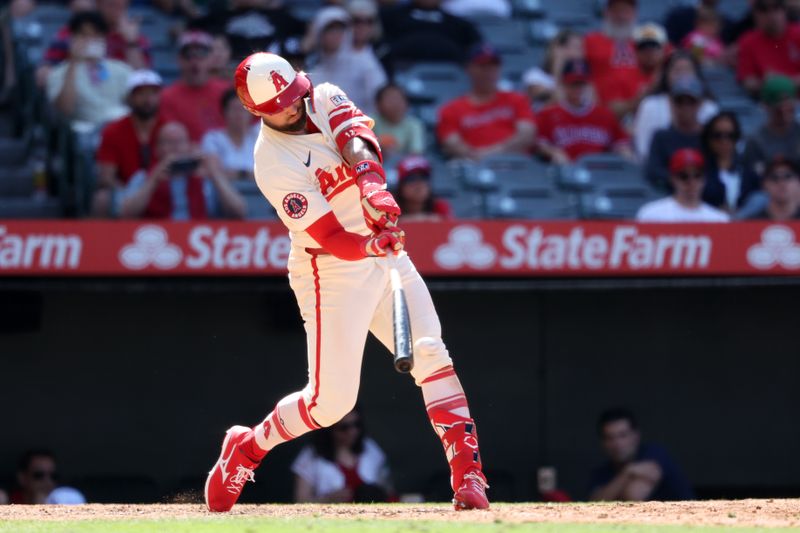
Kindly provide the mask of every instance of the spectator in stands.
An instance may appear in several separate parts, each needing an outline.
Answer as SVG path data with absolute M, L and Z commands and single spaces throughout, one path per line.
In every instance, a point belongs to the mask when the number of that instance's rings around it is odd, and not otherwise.
M 357 407 L 334 425 L 314 432 L 312 436 L 312 444 L 303 448 L 290 468 L 295 475 L 294 502 L 321 502 L 332 503 L 389 501 L 392 490 L 389 481 L 389 472 L 385 454 L 373 440 L 365 435 L 363 420 Z
M 608 458 L 607 462 L 593 471 L 590 486 L 592 500 L 614 500 L 635 501 L 658 500 L 685 500 L 694 498 L 694 493 L 688 481 L 664 448 L 656 444 L 642 443 L 638 423 L 633 413 L 626 409 L 617 408 L 604 411 L 599 418 L 597 428 L 603 450 Z
M 213 44 L 212 37 L 207 33 L 192 31 L 183 34 L 179 40 L 179 58 L 180 78 L 162 92 L 162 114 L 165 120 L 182 122 L 188 128 L 192 142 L 199 142 L 205 133 L 212 129 L 224 127 L 224 120 L 219 105 L 221 96 L 230 86 L 230 80 L 215 79 L 211 77 L 211 60 L 210 56 Z
M 789 25 L 784 0 L 756 0 L 755 9 L 758 15 L 756 19 L 756 29 L 752 30 L 741 37 L 738 48 L 737 78 L 751 94 L 758 94 L 764 79 L 770 74 L 781 74 L 791 78 L 797 85 L 800 81 L 800 26 Z
M 762 176 L 767 164 L 776 154 L 800 154 L 800 125 L 796 118 L 796 84 L 790 79 L 784 76 L 770 76 L 761 87 L 761 101 L 767 110 L 767 118 L 765 123 L 759 130 L 749 137 L 746 143 L 743 156 L 745 167 Z
M 126 63 L 134 69 L 148 68 L 150 64 L 150 45 L 148 40 L 145 36 L 141 35 L 139 23 L 135 18 L 129 16 L 128 11 L 129 4 L 128 0 L 96 0 L 96 6 L 103 18 L 108 29 L 105 35 L 107 57 Z M 69 26 L 60 30 L 46 51 L 44 57 L 45 63 L 50 66 L 54 66 L 71 57 L 71 47 L 70 30 Z M 81 3 L 76 6 L 72 6 L 73 13 L 87 10 L 85 5 Z
M 176 18 L 193 19 L 200 16 L 200 11 L 197 3 L 193 0 L 151 0 L 152 5 L 166 14 Z
M 231 47 L 227 37 L 225 34 L 220 33 L 212 36 L 212 43 L 210 57 L 210 72 L 212 77 L 228 81 L 233 79 L 235 70 L 232 66 L 232 60 Z
M 688 35 L 699 28 L 699 19 L 704 15 L 700 15 L 702 11 L 713 12 L 718 20 L 720 28 L 719 34 L 720 38 L 731 33 L 733 29 L 734 22 L 717 11 L 719 0 L 702 0 L 697 4 L 680 4 L 670 10 L 666 15 L 664 25 L 671 43 L 676 46 L 680 46 L 685 40 Z
M 671 196 L 645 204 L 638 212 L 636 218 L 640 222 L 662 222 L 667 223 L 690 222 L 729 222 L 729 215 L 703 202 L 702 198 L 705 182 L 704 167 L 705 163 L 701 153 L 693 148 L 682 148 L 675 151 L 669 159 L 669 179 L 672 190 Z
M 394 7 L 385 9 L 382 13 L 382 23 L 390 50 L 389 62 L 394 64 L 421 61 L 438 61 L 463 62 L 466 58 L 464 53 L 480 42 L 480 33 L 469 21 L 443 11 L 441 7 L 442 0 L 413 0 L 406 4 L 400 4 Z
M 206 133 L 202 141 L 202 149 L 204 153 L 215 156 L 221 164 L 224 174 L 230 179 L 253 179 L 254 149 L 259 132 L 259 123 L 254 124 L 250 113 L 244 109 L 237 97 L 235 90 L 231 88 L 223 94 L 220 104 L 225 121 L 225 128 L 212 130 Z
M 590 84 L 590 75 L 587 62 L 580 60 L 572 60 L 565 63 L 559 88 L 562 97 L 560 102 L 544 109 L 537 114 L 538 146 L 542 155 L 556 164 L 566 164 L 587 154 L 613 151 L 625 157 L 633 159 L 633 153 L 628 136 L 615 116 L 606 108 L 595 103 Z
M 602 102 L 621 120 L 635 113 L 642 99 L 652 90 L 659 78 L 664 61 L 667 42 L 666 34 L 663 28 L 657 24 L 649 23 L 638 27 L 634 31 L 637 71 L 628 75 L 622 83 L 615 77 L 606 78 L 603 82 L 597 82 L 595 86 Z
M 704 202 L 732 214 L 751 193 L 759 188 L 758 176 L 753 172 L 745 168 L 736 148 L 741 138 L 741 129 L 735 113 L 725 111 L 718 114 L 705 125 L 701 137 L 701 143 L 706 164 L 705 173 L 706 180 L 703 196 Z
M 612 100 L 613 92 L 623 88 L 630 93 L 636 93 L 641 77 L 638 66 L 635 45 L 633 38 L 637 16 L 636 0 L 606 0 L 602 30 L 587 33 L 584 43 L 586 56 L 600 103 L 607 104 Z
M 378 7 L 373 0 L 349 0 L 346 4 L 346 8 L 352 22 L 352 48 L 354 53 L 359 53 L 363 51 L 374 54 L 373 46 L 380 40 L 382 33 L 382 28 L 380 24 Z
M 215 156 L 200 154 L 192 148 L 187 128 L 179 122 L 168 122 L 158 130 L 155 157 L 149 171 L 141 170 L 135 173 L 125 187 L 116 193 L 114 205 L 119 207 L 114 211 L 122 218 L 163 218 L 175 220 L 203 219 L 214 217 L 244 218 L 246 211 L 246 203 L 226 176 Z
M 763 178 L 763 186 L 768 196 L 768 204 L 761 210 L 748 218 L 754 219 L 765 219 L 773 221 L 788 221 L 800 219 L 800 167 L 796 160 L 787 159 L 782 156 L 775 156 L 768 165 Z
M 721 38 L 723 19 L 713 8 L 702 6 L 697 8 L 695 29 L 685 36 L 680 43 L 683 48 L 689 51 L 704 65 L 716 64 L 724 60 L 725 48 Z
M 401 218 L 402 222 L 415 221 L 439 221 L 451 218 L 451 207 L 444 199 L 438 198 L 433 194 L 431 187 L 431 178 L 432 170 L 429 162 L 424 156 L 411 155 L 400 161 L 397 168 L 398 176 L 397 194 L 395 196 L 402 212 Z
M 215 2 L 206 16 L 190 22 L 189 29 L 198 29 L 213 35 L 223 33 L 227 35 L 232 49 L 233 57 L 242 58 L 256 51 L 266 50 L 289 37 L 302 37 L 306 26 L 292 15 L 281 0 L 274 0 L 267 2 L 263 0 L 229 0 L 227 8 L 218 8 L 224 2 Z
M 47 81 L 47 94 L 49 101 L 53 103 L 56 109 L 73 122 L 83 122 L 95 127 L 118 118 L 127 112 L 124 102 L 127 92 L 127 84 L 131 69 L 126 63 L 106 57 L 106 36 L 108 29 L 104 18 L 97 12 L 78 12 L 71 17 L 69 24 L 69 57 L 50 72 Z
M 555 102 L 557 84 L 565 63 L 571 60 L 583 60 L 585 56 L 583 38 L 581 34 L 572 30 L 567 29 L 560 31 L 548 45 L 542 68 L 534 67 L 523 73 L 522 82 L 535 109 Z
M 375 122 L 373 130 L 379 138 L 384 157 L 409 154 L 421 154 L 425 148 L 425 129 L 421 120 L 408 114 L 408 103 L 407 98 L 402 88 L 395 84 L 389 83 L 377 91 L 376 98 L 376 105 L 377 113 L 374 118 Z
M 308 68 L 315 83 L 329 82 L 340 87 L 361 110 L 368 115 L 373 114 L 376 91 L 386 83 L 387 78 L 382 66 L 370 49 L 363 49 L 354 55 L 352 45 L 351 20 L 348 12 L 339 7 L 331 6 L 320 9 L 310 25 L 307 43 L 313 52 L 307 59 Z
M 56 461 L 53 453 L 48 450 L 39 449 L 26 451 L 19 459 L 16 474 L 16 488 L 10 493 L 10 504 L 35 504 L 58 503 L 48 499 L 57 487 L 58 477 Z M 80 503 L 85 503 L 85 498 L 79 492 Z M 70 491 L 77 492 L 74 488 Z
M 471 84 L 470 93 L 445 104 L 440 110 L 437 134 L 443 150 L 449 157 L 480 159 L 489 155 L 508 153 L 528 153 L 532 148 L 535 135 L 535 121 L 526 97 L 520 93 L 498 90 L 501 59 L 494 47 L 483 44 L 472 49 L 467 69 Z
M 670 127 L 657 131 L 653 137 L 650 147 L 645 170 L 647 179 L 654 185 L 661 188 L 668 187 L 669 167 L 670 156 L 677 150 L 681 148 L 689 148 L 700 149 L 700 136 L 702 125 L 697 118 L 697 113 L 702 100 L 702 87 L 699 81 L 693 77 L 678 79 L 672 86 L 670 94 L 671 98 L 672 120 Z
M 675 51 L 667 60 L 658 83 L 652 94 L 645 97 L 640 104 L 635 116 L 633 125 L 634 143 L 637 154 L 641 160 L 646 159 L 652 138 L 657 130 L 669 127 L 672 115 L 670 99 L 669 95 L 673 84 L 677 79 L 693 76 L 699 80 L 702 86 L 703 99 L 698 111 L 698 119 L 701 123 L 705 123 L 718 112 L 718 106 L 713 101 L 702 77 L 699 65 L 691 55 L 684 51 Z
M 149 168 L 155 148 L 156 133 L 161 124 L 159 115 L 162 80 L 156 72 L 148 70 L 138 70 L 129 77 L 127 102 L 131 113 L 118 120 L 110 123 L 104 128 L 96 157 L 97 189 L 93 202 L 93 213 L 97 216 L 109 216 L 112 210 L 112 192 L 124 186 L 135 172 Z

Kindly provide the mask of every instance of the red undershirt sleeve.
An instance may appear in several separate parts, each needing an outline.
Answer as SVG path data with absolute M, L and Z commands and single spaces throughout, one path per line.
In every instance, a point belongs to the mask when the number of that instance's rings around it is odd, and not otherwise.
M 306 228 L 306 232 L 325 250 L 340 259 L 352 261 L 362 259 L 365 255 L 362 249 L 362 244 L 367 238 L 358 234 L 346 231 L 338 220 L 333 212 L 331 211 L 321 217 Z

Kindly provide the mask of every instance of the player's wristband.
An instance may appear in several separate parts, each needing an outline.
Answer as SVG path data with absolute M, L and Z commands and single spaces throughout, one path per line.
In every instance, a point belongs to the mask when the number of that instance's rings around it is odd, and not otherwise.
M 366 197 L 372 192 L 385 189 L 386 185 L 386 178 L 384 170 L 381 164 L 372 160 L 367 159 L 359 162 L 354 165 L 354 169 L 357 183 L 361 192 L 362 197 Z

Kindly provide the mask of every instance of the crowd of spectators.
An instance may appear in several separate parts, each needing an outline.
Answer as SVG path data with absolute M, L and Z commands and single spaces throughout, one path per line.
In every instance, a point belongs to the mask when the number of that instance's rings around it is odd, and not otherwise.
M 613 153 L 642 169 L 642 183 L 674 200 L 684 183 L 673 170 L 673 157 L 687 147 L 702 155 L 701 200 L 730 219 L 773 216 L 774 187 L 766 187 L 767 170 L 783 160 L 792 167 L 800 152 L 800 130 L 796 110 L 796 93 L 800 75 L 800 23 L 784 0 L 755 0 L 741 21 L 722 15 L 715 0 L 672 8 L 661 21 L 642 20 L 637 0 L 604 0 L 595 30 L 561 29 L 548 43 L 542 64 L 531 63 L 509 84 L 503 52 L 481 33 L 481 18 L 513 15 L 510 2 L 349 0 L 321 2 L 319 8 L 300 17 L 290 3 L 272 0 L 235 0 L 202 3 L 189 0 L 71 0 L 69 22 L 51 38 L 36 75 L 52 106 L 86 136 L 80 145 L 94 160 L 93 216 L 246 217 L 237 183 L 252 178 L 252 151 L 259 127 L 241 107 L 231 89 L 231 73 L 236 62 L 255 49 L 282 53 L 316 83 L 328 81 L 342 87 L 359 107 L 373 119 L 388 162 L 401 175 L 409 174 L 396 166 L 406 155 L 469 160 L 476 164 L 493 155 L 518 154 L 559 166 L 579 164 L 586 155 Z M 461 65 L 469 83 L 464 94 L 443 94 L 433 121 L 422 118 L 401 81 L 402 73 L 420 61 Z M 170 17 L 176 76 L 162 82 L 154 68 L 155 46 L 131 10 L 131 3 L 156 9 Z M 196 191 L 189 178 L 181 194 L 162 171 L 175 156 L 159 156 L 159 131 L 169 123 L 172 135 L 188 133 L 188 147 L 205 184 Z M 705 77 L 707 69 L 726 72 L 762 107 L 766 120 L 755 128 L 718 102 Z M 440 165 L 429 165 L 398 185 L 410 202 L 436 181 Z M 11 15 L 23 20 L 37 2 L 13 0 Z M 427 213 L 437 204 L 425 201 Z

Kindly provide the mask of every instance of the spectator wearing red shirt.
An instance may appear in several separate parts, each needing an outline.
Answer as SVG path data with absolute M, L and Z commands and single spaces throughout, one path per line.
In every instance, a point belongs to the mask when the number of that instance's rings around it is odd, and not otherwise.
M 750 93 L 756 94 L 767 76 L 773 74 L 781 74 L 792 78 L 795 83 L 800 83 L 800 25 L 789 25 L 786 8 L 783 0 L 757 0 L 755 4 L 756 16 L 756 28 L 743 35 L 739 42 L 737 76 L 739 80 Z
M 398 174 L 398 181 L 396 198 L 402 212 L 401 222 L 416 221 L 438 221 L 451 218 L 451 206 L 444 200 L 436 197 L 432 192 L 430 183 L 432 171 L 429 161 L 425 157 L 417 155 L 410 155 L 400 161 L 397 168 Z
M 223 94 L 231 85 L 229 81 L 213 78 L 211 74 L 212 63 L 211 58 L 213 39 L 209 34 L 197 31 L 183 33 L 179 40 L 179 58 L 180 78 L 162 92 L 162 115 L 165 120 L 182 122 L 187 128 L 192 142 L 197 143 L 210 130 L 224 127 L 224 119 L 219 103 Z
M 107 57 L 128 63 L 132 68 L 139 69 L 149 67 L 151 62 L 150 51 L 150 44 L 147 38 L 141 35 L 138 21 L 128 15 L 129 0 L 97 0 L 96 6 L 108 25 L 110 30 L 106 37 Z M 58 32 L 46 51 L 44 57 L 45 63 L 50 66 L 55 66 L 69 57 L 69 27 L 64 27 Z M 73 11 L 86 10 L 80 9 L 73 7 Z
M 98 216 L 106 216 L 111 214 L 111 203 L 112 191 L 125 185 L 137 170 L 149 168 L 153 155 L 157 130 L 161 123 L 159 113 L 162 82 L 161 78 L 156 72 L 148 70 L 134 71 L 128 81 L 128 91 L 127 102 L 131 113 L 116 121 L 109 123 L 103 130 L 100 144 L 96 156 L 98 182 L 93 204 L 93 213 Z
M 535 134 L 535 120 L 528 101 L 524 94 L 508 91 L 499 91 L 498 86 L 501 58 L 491 46 L 483 44 L 471 50 L 467 71 L 471 81 L 471 88 L 469 93 L 445 104 L 440 110 L 437 135 L 446 154 L 452 157 L 479 159 L 489 155 L 505 153 L 527 153 L 532 147 Z
M 636 74 L 624 78 L 623 84 L 615 77 L 607 78 L 602 85 L 596 86 L 596 90 L 603 95 L 601 101 L 621 120 L 635 113 L 641 101 L 653 88 L 657 82 L 664 63 L 668 45 L 666 31 L 658 24 L 648 23 L 636 28 L 634 33 L 637 67 Z
M 632 159 L 633 155 L 629 138 L 617 119 L 608 109 L 594 102 L 589 85 L 590 76 L 587 63 L 581 60 L 571 60 L 566 63 L 561 76 L 560 91 L 563 96 L 560 102 L 543 109 L 537 116 L 537 125 L 539 129 L 539 151 L 556 164 L 565 164 L 587 154 L 613 151 Z
M 600 102 L 606 104 L 614 98 L 614 91 L 620 86 L 626 86 L 629 92 L 635 93 L 641 82 L 635 44 L 633 38 L 637 14 L 636 0 L 607 0 L 602 30 L 588 33 L 584 41 L 586 56 L 592 76 L 592 80 Z

